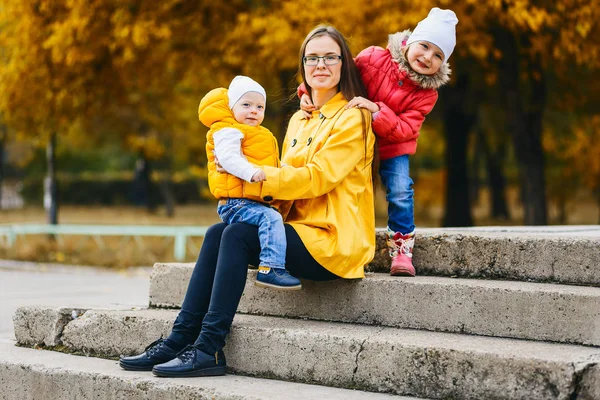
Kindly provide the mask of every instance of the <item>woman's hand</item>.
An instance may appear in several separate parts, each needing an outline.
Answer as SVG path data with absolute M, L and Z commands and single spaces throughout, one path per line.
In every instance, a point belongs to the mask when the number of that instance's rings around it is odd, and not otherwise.
M 261 182 L 266 180 L 266 175 L 264 171 L 263 170 L 259 170 L 252 176 L 251 181 L 252 182 Z
M 368 110 L 372 113 L 378 112 L 380 110 L 379 106 L 375 103 L 367 99 L 360 96 L 358 96 L 351 99 L 345 107 L 345 109 L 353 108 L 354 107 L 363 108 Z
M 309 95 L 305 93 L 305 94 L 302 95 L 300 102 L 300 107 L 303 112 L 304 116 L 308 119 L 310 119 L 312 115 L 311 113 L 316 110 L 316 108 L 312 102 L 312 101 Z

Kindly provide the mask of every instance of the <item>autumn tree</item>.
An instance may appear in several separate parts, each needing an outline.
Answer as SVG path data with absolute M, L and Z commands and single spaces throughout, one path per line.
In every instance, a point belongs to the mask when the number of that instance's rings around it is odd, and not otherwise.
M 547 224 L 546 187 L 544 172 L 544 153 L 542 145 L 542 136 L 545 112 L 549 96 L 564 94 L 548 92 L 548 80 L 551 75 L 565 80 L 571 77 L 563 75 L 566 66 L 577 65 L 598 68 L 600 64 L 598 29 L 598 8 L 590 1 L 577 1 L 567 0 L 551 2 L 515 1 L 502 0 L 482 4 L 469 1 L 461 5 L 457 12 L 462 16 L 463 30 L 459 34 L 470 53 L 476 56 L 488 72 L 487 82 L 497 88 L 497 98 L 505 115 L 505 131 L 511 138 L 520 173 L 521 196 L 525 211 L 524 222 L 528 224 Z
M 544 117 L 548 95 L 547 80 L 550 72 L 560 70 L 563 63 L 573 61 L 578 65 L 598 65 L 598 7 L 594 7 L 591 1 L 564 0 L 535 2 L 531 1 L 497 0 L 483 3 L 473 0 L 459 2 L 441 1 L 401 2 L 381 0 L 355 2 L 350 8 L 345 1 L 314 1 L 308 2 L 279 1 L 267 3 L 238 15 L 238 27 L 227 36 L 234 50 L 225 56 L 225 62 L 264 76 L 264 80 L 284 89 L 286 95 L 294 92 L 287 79 L 297 67 L 297 49 L 305 34 L 318 23 L 331 23 L 348 37 L 355 53 L 368 45 L 385 45 L 387 34 L 413 27 L 434 6 L 454 9 L 460 21 L 457 27 L 457 47 L 451 63 L 454 67 L 454 75 L 450 86 L 443 91 L 438 107 L 450 108 L 444 118 L 448 141 L 448 177 L 446 203 L 446 225 L 470 225 L 468 187 L 461 183 L 468 181 L 468 167 L 462 159 L 466 158 L 470 131 L 477 128 L 471 121 L 479 121 L 477 109 L 464 109 L 474 97 L 481 105 L 492 104 L 503 111 L 504 120 L 498 122 L 498 134 L 507 138 L 501 142 L 501 148 L 510 139 L 519 166 L 521 195 L 525 211 L 524 223 L 529 224 L 543 224 L 547 222 L 546 190 L 542 136 Z M 499 169 L 495 167 L 495 181 L 500 182 Z M 488 147 L 490 157 L 495 157 L 493 148 Z M 274 83 L 275 77 L 287 77 Z M 250 59 L 243 54 L 253 54 Z
M 493 132 L 482 148 L 492 171 L 493 160 L 513 150 L 519 167 L 521 195 L 525 209 L 525 224 L 546 223 L 546 189 L 542 135 L 548 121 L 546 113 L 555 97 L 567 97 L 553 82 L 569 82 L 583 67 L 597 71 L 599 64 L 598 8 L 588 0 L 531 1 L 497 0 L 489 2 L 440 0 L 415 2 L 384 0 L 358 1 L 351 4 L 340 0 L 300 2 L 288 0 L 267 1 L 193 2 L 167 0 L 157 4 L 146 1 L 25 0 L 20 2 L 0 1 L 0 44 L 6 67 L 0 71 L 0 112 L 4 113 L 7 123 L 23 134 L 47 144 L 53 134 L 59 134 L 62 141 L 71 139 L 65 132 L 78 132 L 76 136 L 86 135 L 90 141 L 119 141 L 151 162 L 161 162 L 166 170 L 172 164 L 202 163 L 205 130 L 197 123 L 196 106 L 201 96 L 213 87 L 226 85 L 236 73 L 250 75 L 262 83 L 268 90 L 267 126 L 282 136 L 290 114 L 298 108 L 297 98 L 289 102 L 297 85 L 298 50 L 305 35 L 318 23 L 330 23 L 347 36 L 354 54 L 371 44 L 385 46 L 388 34 L 413 27 L 434 6 L 453 9 L 459 17 L 456 49 L 450 61 L 454 71 L 450 85 L 440 92 L 439 104 L 427 120 L 440 118 L 445 133 L 447 181 L 445 225 L 470 225 L 469 148 L 472 132 Z M 589 119 L 589 113 L 581 112 L 578 117 Z
M 4 67 L 0 76 L 0 91 L 4 94 L 0 100 L 0 110 L 5 116 L 7 123 L 15 127 L 20 134 L 28 135 L 47 144 L 48 162 L 47 188 L 51 195 L 51 200 L 48 210 L 49 223 L 57 224 L 58 208 L 56 193 L 55 160 L 55 146 L 57 133 L 64 129 L 75 120 L 87 101 L 85 87 L 93 71 L 81 67 L 88 67 L 83 58 L 71 52 L 52 51 L 52 42 L 58 40 L 55 36 L 60 25 L 60 20 L 68 11 L 61 2 L 49 1 L 29 1 L 17 2 L 3 1 L 0 5 L 0 42 L 5 60 Z
M 4 179 L 4 168 L 5 162 L 4 158 L 6 142 L 7 138 L 7 130 L 6 125 L 3 124 L 0 118 L 0 207 L 1 209 L 2 195 L 2 191 Z
M 5 112 L 8 122 L 22 132 L 48 144 L 50 188 L 54 193 L 54 151 L 57 133 L 63 138 L 74 126 L 91 140 L 119 140 L 135 149 L 147 159 L 165 154 L 165 146 L 175 135 L 172 128 L 182 119 L 197 121 L 193 107 L 188 114 L 176 108 L 186 101 L 181 98 L 195 97 L 196 105 L 199 98 L 198 87 L 188 86 L 199 83 L 190 76 L 207 77 L 209 70 L 217 70 L 219 49 L 222 43 L 218 40 L 224 29 L 230 28 L 226 21 L 235 19 L 235 10 L 244 10 L 247 3 L 243 0 L 211 3 L 168 0 L 157 4 L 142 0 L 125 2 L 69 0 L 28 0 L 21 2 L 2 1 L 0 5 L 1 47 L 6 50 L 7 68 L 3 69 L 0 78 L 0 88 L 5 95 L 0 102 L 0 111 Z M 50 212 L 50 222 L 57 223 L 55 200 Z M 204 81 L 200 87 L 210 87 L 214 82 Z

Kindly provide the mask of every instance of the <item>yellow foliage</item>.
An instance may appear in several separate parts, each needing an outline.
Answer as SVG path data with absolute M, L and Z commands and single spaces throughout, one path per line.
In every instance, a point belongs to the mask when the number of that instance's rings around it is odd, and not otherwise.
M 564 163 L 564 174 L 571 179 L 578 179 L 588 188 L 592 190 L 600 190 L 600 142 L 600 113 L 589 117 L 583 118 L 572 127 L 571 135 L 564 137 L 558 137 L 551 134 L 545 135 L 543 144 L 546 151 L 551 154 Z
M 498 80 L 497 64 L 504 56 L 497 46 L 497 29 L 507 30 L 517 40 L 523 64 L 540 56 L 544 67 L 560 76 L 573 63 L 592 69 L 600 67 L 600 7 L 589 1 L 560 0 L 550 1 L 516 0 L 464 1 L 438 0 L 409 1 L 405 0 L 326 0 L 251 2 L 240 0 L 209 2 L 127 0 L 0 0 L 0 55 L 3 65 L 0 71 L 0 112 L 18 133 L 42 144 L 48 132 L 59 132 L 74 144 L 81 143 L 94 134 L 102 138 L 110 132 L 112 140 L 119 140 L 155 159 L 171 152 L 184 163 L 201 163 L 205 136 L 197 120 L 196 107 L 203 94 L 214 87 L 226 85 L 238 73 L 250 75 L 265 85 L 271 101 L 282 97 L 293 85 L 288 78 L 298 67 L 298 50 L 306 34 L 319 23 L 330 23 L 347 36 L 354 55 L 369 45 L 385 46 L 388 34 L 414 27 L 435 6 L 454 9 L 458 17 L 456 56 L 480 65 L 484 71 L 482 85 L 495 86 Z M 281 104 L 270 103 L 267 111 L 282 108 Z M 590 122 L 583 130 L 588 136 L 592 134 Z
M 145 158 L 152 160 L 160 159 L 164 155 L 165 151 L 165 147 L 164 146 L 156 135 L 144 136 L 140 136 L 134 135 L 128 137 L 128 144 L 131 149 L 136 152 L 144 154 Z

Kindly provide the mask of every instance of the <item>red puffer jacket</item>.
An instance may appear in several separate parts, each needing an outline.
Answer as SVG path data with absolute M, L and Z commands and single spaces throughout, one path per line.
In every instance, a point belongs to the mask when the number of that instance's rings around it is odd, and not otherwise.
M 379 106 L 380 110 L 375 116 L 372 126 L 378 138 L 379 150 L 379 155 L 382 160 L 406 154 L 413 155 L 416 150 L 419 132 L 426 115 L 432 110 L 438 98 L 437 89 L 449 81 L 450 69 L 448 63 L 443 63 L 437 73 L 431 76 L 418 74 L 410 68 L 401 49 L 412 32 L 408 30 L 390 35 L 387 50 L 373 45 L 359 53 L 355 60 L 368 94 L 368 98 Z

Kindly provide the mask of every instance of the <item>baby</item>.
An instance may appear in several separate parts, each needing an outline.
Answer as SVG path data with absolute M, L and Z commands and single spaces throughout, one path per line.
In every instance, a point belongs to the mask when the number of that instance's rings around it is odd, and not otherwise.
M 219 201 L 217 210 L 220 217 L 225 224 L 245 223 L 257 226 L 261 248 L 256 285 L 283 290 L 301 290 L 301 281 L 289 274 L 285 267 L 286 248 L 287 244 L 282 216 L 274 206 L 267 203 L 261 198 L 246 194 L 243 192 L 244 182 L 260 182 L 266 179 L 261 165 L 280 166 L 277 141 L 271 132 L 260 125 L 264 118 L 266 103 L 266 92 L 260 84 L 246 76 L 235 76 L 228 89 L 222 88 L 213 89 L 200 102 L 198 113 L 200 121 L 209 128 L 206 145 L 209 174 L 209 185 L 211 192 Z M 217 170 L 217 160 L 224 173 Z

